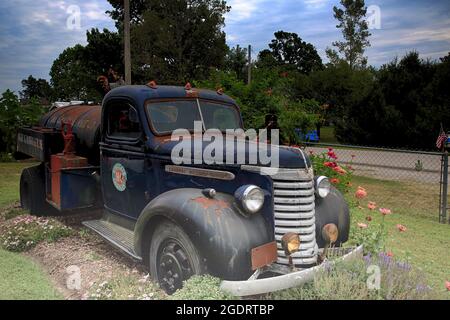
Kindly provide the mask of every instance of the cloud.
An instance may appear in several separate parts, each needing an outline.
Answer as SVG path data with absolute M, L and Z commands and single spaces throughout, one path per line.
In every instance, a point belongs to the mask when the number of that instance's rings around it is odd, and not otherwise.
M 94 27 L 115 30 L 114 22 L 104 12 L 110 9 L 109 3 L 105 0 L 84 1 L 80 0 L 42 0 L 38 1 L 28 0 L 17 0 L 15 1 L 1 1 L 0 6 L 0 32 L 2 41 L 0 43 L 0 93 L 9 88 L 17 92 L 21 89 L 21 80 L 31 74 L 36 77 L 49 79 L 49 72 L 53 62 L 65 48 L 73 46 L 78 43 L 85 44 L 86 40 L 86 30 Z M 70 6 L 78 6 L 80 13 L 81 29 L 68 29 L 67 20 L 72 12 L 66 12 Z
M 227 2 L 227 5 L 231 6 L 232 9 L 230 13 L 228 13 L 226 18 L 230 21 L 239 21 L 251 18 L 253 14 L 257 11 L 258 7 L 263 4 L 266 0 L 232 0 Z
M 304 0 L 304 2 L 307 8 L 314 9 L 316 9 L 324 7 L 329 1 L 330 0 Z

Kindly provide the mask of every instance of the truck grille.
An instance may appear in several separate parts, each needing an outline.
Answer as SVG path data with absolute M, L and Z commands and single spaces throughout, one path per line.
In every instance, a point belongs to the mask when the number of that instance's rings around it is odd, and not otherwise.
M 315 224 L 315 203 L 313 173 L 311 169 L 307 170 L 303 169 L 279 169 L 278 173 L 271 176 L 273 182 L 274 194 L 274 212 L 275 238 L 277 242 L 278 252 L 278 264 L 289 265 L 288 258 L 282 249 L 281 243 L 281 239 L 283 235 L 289 232 L 293 232 L 300 235 L 300 239 L 301 243 L 299 251 L 291 255 L 294 266 L 302 266 L 314 264 L 317 262 L 318 247 L 316 243 Z

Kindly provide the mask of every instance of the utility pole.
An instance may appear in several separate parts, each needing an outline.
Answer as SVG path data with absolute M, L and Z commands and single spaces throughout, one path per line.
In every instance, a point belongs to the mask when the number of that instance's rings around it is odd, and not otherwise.
M 124 0 L 124 53 L 125 75 L 125 82 L 127 85 L 131 85 L 131 63 L 130 40 L 130 0 Z
M 249 45 L 248 48 L 248 77 L 247 82 L 249 86 L 251 83 L 251 71 L 252 67 L 251 54 L 251 45 Z

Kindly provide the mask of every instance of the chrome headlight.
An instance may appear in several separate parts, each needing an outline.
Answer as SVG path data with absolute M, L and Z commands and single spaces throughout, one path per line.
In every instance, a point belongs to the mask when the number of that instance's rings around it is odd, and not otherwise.
M 262 207 L 264 203 L 264 193 L 262 189 L 257 186 L 253 185 L 244 185 L 236 190 L 235 195 L 236 198 L 240 203 L 243 209 L 249 213 L 253 214 L 258 212 Z
M 319 197 L 324 198 L 330 193 L 331 186 L 330 182 L 328 178 L 324 176 L 320 176 L 315 179 L 315 183 L 316 193 Z

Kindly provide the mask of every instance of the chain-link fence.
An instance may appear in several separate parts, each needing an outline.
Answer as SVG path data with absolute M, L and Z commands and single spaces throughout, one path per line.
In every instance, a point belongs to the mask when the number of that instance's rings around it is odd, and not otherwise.
M 408 150 L 368 147 L 337 144 L 315 143 L 304 143 L 306 152 L 316 154 L 320 154 L 328 151 L 328 148 L 333 148 L 338 158 L 338 162 L 347 167 L 351 168 L 355 177 L 365 177 L 379 182 L 381 186 L 385 183 L 394 182 L 404 192 L 409 189 L 416 191 L 421 191 L 410 205 L 414 206 L 416 202 L 420 202 L 421 198 L 433 204 L 428 210 L 432 211 L 437 220 L 439 216 L 441 223 L 444 214 L 447 210 L 441 211 L 442 203 L 443 184 L 448 182 L 442 180 L 443 159 L 445 159 L 446 153 Z

